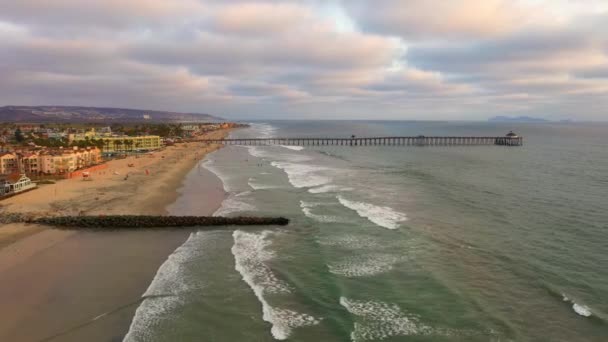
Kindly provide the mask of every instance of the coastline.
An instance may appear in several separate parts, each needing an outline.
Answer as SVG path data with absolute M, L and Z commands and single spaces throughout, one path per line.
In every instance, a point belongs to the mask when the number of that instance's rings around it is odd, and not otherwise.
M 158 268 L 174 250 L 186 240 L 190 232 L 186 230 L 91 232 L 66 231 L 21 224 L 6 224 L 0 227 L 0 298 L 0 340 L 23 341 L 42 340 L 54 337 L 63 341 L 98 341 L 120 340 L 126 333 L 142 295 L 155 275 Z M 217 150 L 220 146 L 205 146 L 197 141 L 169 147 L 161 151 L 138 158 L 133 157 L 108 162 L 108 169 L 92 173 L 92 182 L 75 179 L 64 180 L 0 202 L 2 212 L 16 212 L 34 215 L 76 215 L 133 214 L 166 215 L 180 195 L 180 189 L 198 164 L 207 154 Z M 197 209 L 200 215 L 210 215 L 220 206 L 226 194 L 222 191 L 208 191 L 204 205 Z M 221 183 L 211 175 L 196 173 L 208 189 L 222 189 Z M 227 136 L 229 129 L 208 133 L 204 138 L 219 138 Z

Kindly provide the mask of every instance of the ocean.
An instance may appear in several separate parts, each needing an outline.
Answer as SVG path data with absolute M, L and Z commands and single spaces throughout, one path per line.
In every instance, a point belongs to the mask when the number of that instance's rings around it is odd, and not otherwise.
M 227 198 L 215 215 L 263 215 L 290 217 L 290 226 L 228 231 L 196 232 L 162 264 L 135 315 L 125 341 L 591 341 L 608 341 L 608 125 L 601 124 L 339 121 L 272 121 L 252 123 L 251 128 L 234 131 L 232 137 L 342 136 L 449 135 L 501 136 L 512 130 L 526 138 L 524 147 L 476 146 L 463 147 L 343 146 L 228 146 L 208 156 L 187 178 L 183 197 L 189 202 L 204 201 L 205 192 L 196 186 L 197 175 L 210 171 L 221 179 Z M 188 205 L 189 210 L 179 209 L 174 212 L 196 214 L 196 205 Z

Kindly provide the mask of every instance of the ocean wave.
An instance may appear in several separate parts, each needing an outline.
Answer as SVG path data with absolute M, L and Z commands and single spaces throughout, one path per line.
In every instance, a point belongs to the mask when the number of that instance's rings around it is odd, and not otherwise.
M 254 178 L 251 178 L 248 180 L 248 184 L 252 189 L 257 190 L 271 189 L 278 188 L 278 186 L 268 184 L 264 184 L 257 182 L 258 181 Z
M 241 146 L 247 149 L 249 154 L 254 157 L 263 159 L 266 158 L 270 157 L 271 155 L 262 149 L 258 147 L 254 146 Z
M 267 138 L 271 138 L 275 136 L 276 134 L 277 128 L 269 124 L 263 123 L 251 123 L 250 125 L 253 130 L 257 132 L 256 137 Z
M 365 218 L 379 226 L 391 229 L 395 229 L 399 228 L 401 222 L 406 221 L 407 217 L 404 213 L 398 212 L 389 207 L 379 206 L 364 202 L 348 200 L 339 195 L 337 197 L 340 203 L 346 207 L 357 212 L 358 215 Z
M 333 192 L 352 191 L 355 189 L 348 187 L 343 187 L 331 184 L 327 184 L 319 187 L 312 188 L 308 189 L 308 192 L 314 194 Z
M 301 207 L 312 208 L 322 206 L 333 206 L 338 205 L 337 203 L 333 202 L 310 202 L 302 200 L 300 200 L 300 205 Z
M 296 151 L 300 151 L 304 150 L 304 147 L 302 146 L 294 146 L 284 145 L 280 145 L 281 147 L 292 150 Z
M 275 162 L 277 161 L 271 163 L 271 165 L 282 170 L 287 174 L 289 181 L 294 187 L 299 188 L 314 187 L 329 183 L 332 179 L 329 177 L 318 173 L 329 170 L 327 168 L 319 166 L 295 163 L 287 162 Z
M 186 241 L 172 253 L 160 267 L 152 281 L 143 295 L 143 301 L 137 309 L 133 318 L 128 332 L 123 340 L 124 342 L 149 340 L 152 336 L 152 328 L 165 321 L 171 312 L 177 309 L 185 302 L 181 295 L 194 291 L 203 289 L 205 285 L 200 278 L 192 277 L 184 266 L 202 254 L 202 250 L 198 248 L 204 238 L 205 232 L 192 233 Z
M 368 236 L 348 235 L 340 235 L 336 236 L 326 237 L 318 240 L 319 244 L 327 246 L 332 246 L 359 250 L 364 249 L 376 249 L 381 248 L 387 244 L 385 242 L 381 242 L 373 238 Z
M 229 214 L 241 212 L 249 212 L 258 210 L 253 204 L 248 203 L 241 199 L 245 196 L 251 192 L 246 192 L 232 195 L 223 201 L 220 207 L 212 216 L 225 216 Z
M 147 341 L 154 340 L 155 334 L 154 329 L 159 323 L 164 322 L 171 312 L 177 309 L 181 306 L 181 301 L 179 297 L 156 297 L 144 300 L 136 310 L 128 331 L 123 340 L 123 342 L 128 342 Z
M 588 306 L 577 303 L 573 300 L 566 296 L 566 295 L 562 294 L 563 297 L 563 301 L 568 302 L 572 304 L 572 308 L 574 312 L 581 316 L 585 317 L 589 317 L 593 314 L 591 310 Z
M 265 297 L 266 294 L 289 293 L 290 289 L 288 285 L 276 278 L 271 269 L 266 263 L 274 258 L 275 254 L 268 248 L 271 244 L 270 237 L 273 232 L 267 231 L 259 233 L 250 233 L 237 230 L 233 233 L 234 243 L 231 251 L 235 259 L 235 268 L 253 291 L 255 295 L 262 305 L 263 320 L 272 325 L 271 333 L 276 340 L 284 340 L 288 338 L 294 328 L 319 324 L 319 320 L 312 316 L 291 310 L 273 307 L 268 302 Z
M 404 313 L 398 305 L 374 301 L 360 301 L 341 297 L 340 303 L 348 312 L 357 317 L 351 336 L 352 341 L 359 341 L 380 340 L 396 336 L 428 335 L 432 333 L 435 333 L 431 327 L 421 323 L 417 317 Z
M 229 177 L 214 166 L 214 161 L 210 159 L 207 159 L 207 160 L 201 163 L 199 167 L 202 167 L 206 169 L 214 174 L 221 180 L 224 190 L 224 191 L 228 193 L 232 191 L 232 189 L 229 184 Z
M 344 222 L 343 221 L 343 220 L 336 216 L 324 215 L 319 215 L 312 213 L 311 204 L 303 201 L 300 201 L 300 206 L 304 215 L 315 220 L 319 222 L 326 223 Z
M 358 277 L 363 277 L 376 275 L 387 272 L 393 269 L 394 265 L 403 259 L 402 257 L 391 254 L 371 254 L 367 255 L 359 255 L 350 257 L 343 261 L 332 263 L 327 265 L 330 272 L 334 274 L 351 278 Z

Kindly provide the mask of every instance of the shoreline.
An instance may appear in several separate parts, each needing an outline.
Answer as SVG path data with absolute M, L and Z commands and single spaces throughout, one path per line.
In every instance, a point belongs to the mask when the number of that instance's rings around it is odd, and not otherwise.
M 89 232 L 85 231 L 68 231 L 23 224 L 8 224 L 0 226 L 0 293 L 0 340 L 43 340 L 54 336 L 63 341 L 98 340 L 102 341 L 119 340 L 126 334 L 142 295 L 167 257 L 189 237 L 190 230 Z M 223 190 L 210 192 L 205 198 L 205 205 L 197 209 L 209 215 L 219 208 L 226 195 L 220 181 L 209 175 L 201 175 L 196 166 L 210 153 L 221 146 L 205 146 L 197 141 L 186 144 L 168 147 L 161 151 L 139 158 L 132 157 L 108 162 L 108 169 L 92 173 L 93 181 L 64 180 L 0 202 L 2 211 L 39 215 L 119 215 L 123 214 L 164 215 L 175 211 L 175 206 L 192 174 L 196 174 L 209 189 L 218 188 Z M 216 138 L 227 136 L 229 129 L 209 133 L 204 138 Z M 128 167 L 128 163 L 136 164 L 134 168 Z

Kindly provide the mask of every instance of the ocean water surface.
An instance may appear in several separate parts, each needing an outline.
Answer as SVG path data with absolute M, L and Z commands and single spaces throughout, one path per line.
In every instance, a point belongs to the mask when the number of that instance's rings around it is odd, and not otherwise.
M 232 132 L 234 137 L 433 135 L 503 135 L 512 129 L 526 138 L 524 147 L 474 146 L 470 147 L 334 146 L 230 146 L 212 154 L 197 167 L 207 169 L 221 179 L 227 198 L 215 215 L 281 215 L 293 220 L 287 228 L 270 227 L 195 233 L 161 266 L 133 320 L 126 341 L 607 341 L 608 337 L 608 125 L 387 122 L 276 122 L 255 123 L 249 128 Z M 187 193 L 188 201 L 204 201 L 205 192 Z

